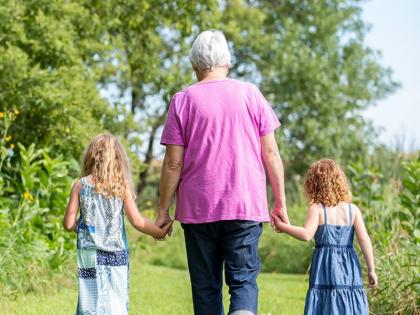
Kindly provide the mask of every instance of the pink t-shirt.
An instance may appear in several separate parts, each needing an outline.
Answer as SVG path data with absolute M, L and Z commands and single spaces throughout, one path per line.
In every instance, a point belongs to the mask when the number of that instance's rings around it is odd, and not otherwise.
M 173 144 L 185 147 L 184 162 L 178 187 L 175 218 L 183 223 L 204 223 L 225 220 L 249 220 L 263 222 L 269 221 L 266 191 L 266 178 L 262 160 L 260 138 L 274 131 L 280 124 L 270 105 L 255 85 L 232 79 L 224 79 L 197 83 L 175 94 L 171 102 L 162 134 L 161 144 Z

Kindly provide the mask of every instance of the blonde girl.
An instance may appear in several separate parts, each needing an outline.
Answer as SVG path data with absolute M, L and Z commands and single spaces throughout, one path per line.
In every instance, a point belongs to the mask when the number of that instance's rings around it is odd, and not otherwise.
M 124 212 L 132 225 L 141 232 L 157 238 L 164 238 L 173 222 L 169 223 L 162 228 L 157 227 L 147 219 L 140 215 L 136 205 L 134 192 L 129 169 L 129 162 L 123 146 L 113 135 L 102 134 L 95 137 L 89 146 L 84 157 L 83 170 L 83 177 L 73 185 L 64 220 L 65 229 L 77 232 L 77 249 L 79 298 L 76 314 L 99 314 L 103 315 L 128 314 L 129 286 L 129 262 L 128 247 L 124 223 Z M 79 208 L 81 214 L 77 220 Z
M 348 314 L 369 315 L 368 303 L 364 287 L 359 260 L 353 245 L 353 237 L 355 232 L 368 268 L 368 275 L 369 287 L 376 287 L 377 283 L 372 246 L 362 218 L 360 209 L 355 205 L 351 203 L 351 194 L 346 176 L 335 161 L 328 159 L 322 159 L 311 165 L 305 179 L 304 188 L 309 204 L 307 219 L 303 227 L 294 226 L 283 223 L 279 218 L 273 216 L 273 221 L 277 230 L 288 234 L 300 240 L 306 241 L 311 240 L 315 235 L 315 248 L 312 259 L 309 283 L 309 288 L 307 294 L 304 314 L 344 315 Z

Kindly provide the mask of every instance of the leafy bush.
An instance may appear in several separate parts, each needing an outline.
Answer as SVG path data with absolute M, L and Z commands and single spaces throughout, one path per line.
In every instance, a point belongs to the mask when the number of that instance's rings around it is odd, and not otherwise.
M 69 175 L 69 163 L 65 162 L 60 158 L 51 158 L 47 149 L 36 149 L 34 144 L 27 148 L 20 144 L 12 145 L 13 135 L 8 134 L 9 128 L 18 113 L 12 112 L 0 113 L 0 222 L 0 270 L 1 289 L 5 295 L 32 290 L 47 283 L 47 277 L 50 273 L 61 269 L 68 256 L 66 248 L 71 242 L 66 241 L 73 236 L 64 234 L 61 228 L 62 213 L 65 206 L 71 181 Z
M 420 155 L 414 160 L 404 164 L 404 171 L 402 180 L 403 190 L 399 196 L 399 202 L 402 207 L 399 213 L 400 220 L 403 230 L 407 233 L 409 238 L 413 239 L 415 243 L 419 243 L 420 231 Z
M 402 190 L 396 198 L 397 202 L 389 213 L 390 216 L 389 221 L 393 220 L 397 234 L 390 238 L 388 242 L 383 242 L 378 250 L 378 268 L 381 285 L 378 291 L 373 291 L 371 295 L 371 302 L 375 313 L 380 314 L 418 314 L 420 302 L 419 300 L 420 292 L 420 270 L 419 272 L 420 260 L 418 254 L 420 250 L 419 233 L 420 193 L 420 156 L 415 160 L 404 163 L 404 169 L 402 179 Z
M 350 169 L 356 203 L 361 207 L 376 253 L 376 262 L 379 281 L 379 288 L 369 291 L 369 298 L 371 306 L 371 311 L 375 314 L 419 314 L 419 293 L 420 280 L 418 267 L 420 263 L 418 253 L 420 249 L 419 240 L 420 172 L 420 157 L 415 160 L 403 163 L 403 172 L 401 182 L 394 178 L 384 178 L 381 168 L 378 163 L 372 162 L 368 168 L 363 168 L 361 163 L 353 164 Z

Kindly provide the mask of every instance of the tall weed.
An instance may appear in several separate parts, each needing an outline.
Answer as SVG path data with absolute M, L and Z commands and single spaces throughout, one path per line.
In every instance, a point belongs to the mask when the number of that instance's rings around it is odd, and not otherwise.
M 351 178 L 355 202 L 360 206 L 376 252 L 376 262 L 379 279 L 379 285 L 377 289 L 368 291 L 372 314 L 419 314 L 420 278 L 419 268 L 420 262 L 418 255 L 420 249 L 419 238 L 420 181 L 420 158 L 402 163 L 401 172 L 402 179 L 385 177 L 381 164 L 373 160 L 367 168 L 360 163 L 356 163 L 350 166 Z

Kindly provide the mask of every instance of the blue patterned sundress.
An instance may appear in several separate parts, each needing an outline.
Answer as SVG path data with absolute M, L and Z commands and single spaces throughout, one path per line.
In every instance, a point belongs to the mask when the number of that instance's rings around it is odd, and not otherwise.
M 77 234 L 78 285 L 79 293 L 76 315 L 122 315 L 128 314 L 129 288 L 129 263 L 128 248 L 124 220 L 123 200 L 116 197 L 109 198 L 101 194 L 96 193 L 94 186 L 88 183 L 87 178 L 81 178 L 82 188 L 79 195 L 80 207 L 80 212 Z
M 363 280 L 359 260 L 356 252 L 353 246 L 354 228 L 351 222 L 352 218 L 352 211 L 350 203 L 348 206 L 350 225 L 329 225 L 327 219 L 327 212 L 323 205 L 325 224 L 319 225 L 315 235 L 315 249 L 313 254 L 310 273 L 309 288 L 307 293 L 304 314 L 309 315 L 368 315 L 369 313 L 366 292 L 363 286 Z

